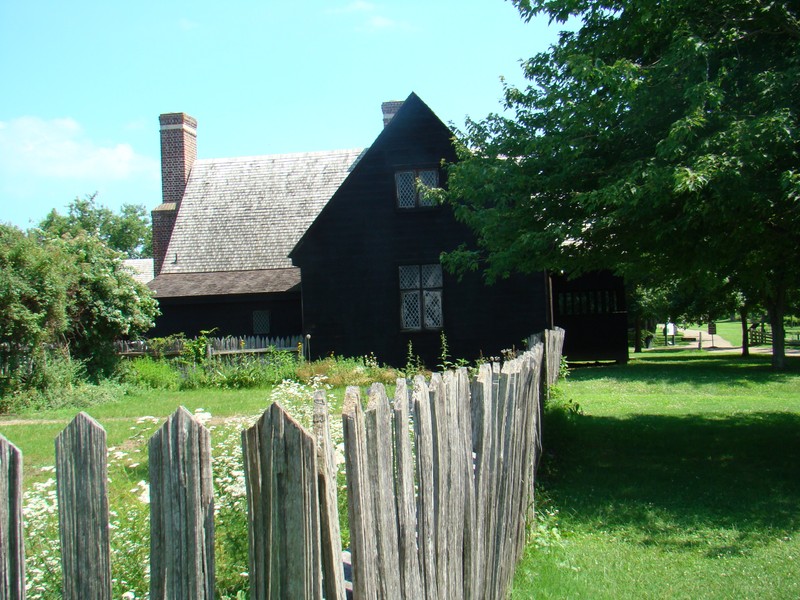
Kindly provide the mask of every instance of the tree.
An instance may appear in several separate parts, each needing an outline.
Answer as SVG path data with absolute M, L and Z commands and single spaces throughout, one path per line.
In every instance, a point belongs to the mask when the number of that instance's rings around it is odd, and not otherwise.
M 96 236 L 82 234 L 74 238 L 66 236 L 52 240 L 51 245 L 67 264 L 65 283 L 67 300 L 66 308 L 67 324 L 61 335 L 72 356 L 85 361 L 90 375 L 108 374 L 115 363 L 114 341 L 121 337 L 137 336 L 152 328 L 158 311 L 157 303 L 150 289 L 135 280 L 131 272 L 123 266 L 123 254 L 108 246 Z
M 459 139 L 459 163 L 451 167 L 448 196 L 458 217 L 477 233 L 478 248 L 462 248 L 445 258 L 455 270 L 484 268 L 490 278 L 551 268 L 576 273 L 605 267 L 639 282 L 658 282 L 703 273 L 742 290 L 768 307 L 774 333 L 773 365 L 785 367 L 783 321 L 788 295 L 800 287 L 800 268 L 796 256 L 800 241 L 800 132 L 798 128 L 800 86 L 800 10 L 795 2 L 750 0 L 610 0 L 514 0 L 524 20 L 542 15 L 562 23 L 573 17 L 581 21 L 580 30 L 562 33 L 557 44 L 522 65 L 530 84 L 524 88 L 505 86 L 504 99 L 511 116 L 492 115 L 481 121 L 469 121 Z
M 67 215 L 61 215 L 54 208 L 40 224 L 39 228 L 49 235 L 59 237 L 68 234 L 74 238 L 83 233 L 97 236 L 111 248 L 125 254 L 127 258 L 137 258 L 152 257 L 152 231 L 146 209 L 143 205 L 122 204 L 118 215 L 106 207 L 96 205 L 96 193 L 82 199 L 76 198 L 69 205 Z
M 109 247 L 96 236 L 81 233 L 74 237 L 67 233 L 60 237 L 49 237 L 39 230 L 24 232 L 12 226 L 0 224 L 0 359 L 2 370 L 9 375 L 0 381 L 0 390 L 23 386 L 35 376 L 36 368 L 43 368 L 47 352 L 64 350 L 84 363 L 91 376 L 107 375 L 114 363 L 113 341 L 119 337 L 137 335 L 151 328 L 158 311 L 157 304 L 149 289 L 136 281 L 122 263 L 123 255 Z
M 0 224 L 0 367 L 0 373 L 6 375 L 0 381 L 0 393 L 6 386 L 6 379 L 18 379 L 25 374 L 20 372 L 29 361 L 31 354 L 41 349 L 44 344 L 55 339 L 66 326 L 66 293 L 63 263 L 39 244 L 36 239 L 9 225 Z

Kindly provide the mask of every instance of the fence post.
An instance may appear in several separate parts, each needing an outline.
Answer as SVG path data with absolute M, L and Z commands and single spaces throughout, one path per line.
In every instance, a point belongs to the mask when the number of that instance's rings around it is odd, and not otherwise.
M 401 378 L 396 381 L 394 407 L 395 452 L 397 473 L 395 488 L 397 500 L 400 573 L 402 589 L 402 598 L 424 598 L 417 545 L 417 515 L 414 490 L 415 482 L 414 462 L 409 429 L 409 392 L 406 378 Z
M 315 440 L 277 403 L 273 403 L 254 426 L 242 433 L 242 437 L 248 502 L 249 524 L 251 599 L 322 599 L 322 587 L 319 508 Z
M 110 600 L 112 591 L 110 563 L 109 522 L 107 490 L 107 451 L 105 430 L 94 420 L 81 411 L 55 440 L 57 492 L 58 501 L 63 581 L 63 599 L 68 600 Z
M 366 456 L 366 437 L 364 417 L 359 388 L 350 385 L 346 390 L 342 414 L 348 498 L 348 516 L 350 528 L 353 586 L 354 596 L 371 600 L 377 597 L 377 581 L 374 562 L 376 558 L 376 548 L 374 530 L 374 517 L 372 513 L 372 483 L 369 477 Z
M 16 446 L 0 434 L 0 600 L 22 600 L 26 597 L 25 580 L 25 566 L 22 503 L 22 454 Z
M 414 430 L 416 449 L 416 463 L 418 479 L 418 502 L 417 506 L 418 536 L 417 535 L 420 568 L 425 599 L 434 600 L 439 598 L 437 579 L 436 528 L 434 454 L 434 439 L 430 392 L 424 377 L 419 375 L 414 378 L 412 397 L 414 404 Z
M 316 440 L 321 538 L 321 552 L 324 593 L 326 600 L 345 600 L 344 580 L 337 494 L 337 479 L 333 447 L 330 436 L 329 419 L 325 391 L 317 390 L 314 394 L 314 431 Z
M 149 440 L 151 547 L 150 597 L 156 599 L 191 598 L 200 600 L 214 598 L 214 513 L 210 442 L 210 432 L 183 407 L 179 407 L 167 421 Z
M 365 414 L 366 447 L 367 469 L 369 478 L 373 485 L 372 490 L 373 505 L 372 512 L 374 519 L 377 557 L 376 568 L 379 598 L 400 598 L 401 592 L 396 502 L 394 480 L 394 463 L 392 429 L 392 414 L 385 388 L 382 384 L 376 383 L 370 387 L 368 405 Z

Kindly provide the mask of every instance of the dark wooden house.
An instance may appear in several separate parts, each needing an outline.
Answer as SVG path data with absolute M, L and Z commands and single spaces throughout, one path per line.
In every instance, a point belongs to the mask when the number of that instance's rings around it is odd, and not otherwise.
M 410 350 L 432 367 L 439 361 L 443 335 L 452 357 L 497 356 L 504 348 L 519 347 L 529 334 L 553 325 L 556 312 L 551 302 L 550 278 L 545 274 L 513 278 L 488 287 L 476 273 L 459 280 L 441 269 L 440 254 L 473 239 L 469 230 L 456 221 L 450 209 L 430 201 L 420 190 L 420 183 L 432 188 L 447 186 L 443 163 L 455 160 L 451 131 L 414 93 L 403 102 L 383 103 L 384 129 L 368 149 L 231 159 L 196 160 L 196 121 L 181 113 L 161 116 L 164 201 L 153 213 L 156 278 L 151 283 L 162 309 L 154 335 L 183 332 L 189 335 L 214 328 L 222 335 L 308 335 L 313 356 L 374 354 L 379 361 L 402 366 Z

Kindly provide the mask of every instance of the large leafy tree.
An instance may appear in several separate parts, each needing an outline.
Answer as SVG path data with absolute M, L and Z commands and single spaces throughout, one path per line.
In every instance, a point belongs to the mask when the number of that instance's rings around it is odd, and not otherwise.
M 796 1 L 722 0 L 514 0 L 524 19 L 545 15 L 554 21 L 578 20 L 579 29 L 562 33 L 555 46 L 523 63 L 529 86 L 504 88 L 506 115 L 492 115 L 481 121 L 468 121 L 461 137 L 460 162 L 451 168 L 449 195 L 458 216 L 478 233 L 478 249 L 463 248 L 446 258 L 455 268 L 485 268 L 490 278 L 549 268 L 574 273 L 608 267 L 641 285 L 707 273 L 768 307 L 774 331 L 773 364 L 784 367 L 783 318 L 789 294 L 800 287 L 800 181 L 798 113 L 800 98 L 800 8 Z
M 97 236 L 109 247 L 125 254 L 127 258 L 143 258 L 152 256 L 152 232 L 148 215 L 144 205 L 123 204 L 118 215 L 110 209 L 96 203 L 97 193 L 81 198 L 75 198 L 68 206 L 67 214 L 63 215 L 53 208 L 39 225 L 39 229 L 52 236 L 60 237 L 66 235 L 74 237 L 84 233 Z
M 53 238 L 38 230 L 24 232 L 12 226 L 0 224 L 0 362 L 3 376 L 0 380 L 0 392 L 12 385 L 22 384 L 36 376 L 35 369 L 45 366 L 44 355 L 50 351 L 66 352 L 85 363 L 90 375 L 101 375 L 108 372 L 114 361 L 113 341 L 118 337 L 137 335 L 151 328 L 159 310 L 150 290 L 136 281 L 123 264 L 123 255 L 109 247 L 96 236 L 81 233 L 74 237 L 68 234 Z

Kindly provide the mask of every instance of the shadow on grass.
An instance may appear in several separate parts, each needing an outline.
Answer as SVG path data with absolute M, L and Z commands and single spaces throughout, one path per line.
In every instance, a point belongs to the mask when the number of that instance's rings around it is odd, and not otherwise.
M 717 355 L 695 351 L 674 351 L 640 356 L 633 355 L 630 363 L 626 365 L 582 366 L 570 370 L 570 379 L 580 380 L 597 378 L 599 371 L 605 379 L 614 379 L 624 382 L 669 383 L 691 383 L 696 385 L 737 384 L 754 384 L 770 382 L 782 382 L 800 375 L 800 356 L 787 356 L 787 370 L 775 371 L 771 365 L 771 355 L 753 355 L 746 357 L 728 354 Z
M 550 413 L 544 423 L 546 450 L 538 480 L 547 497 L 560 509 L 564 528 L 603 531 L 645 546 L 656 545 L 663 549 L 700 551 L 711 557 L 746 553 L 763 544 L 791 535 L 800 528 L 800 415 L 788 413 L 760 413 L 722 417 L 641 415 L 627 418 L 616 418 Z

